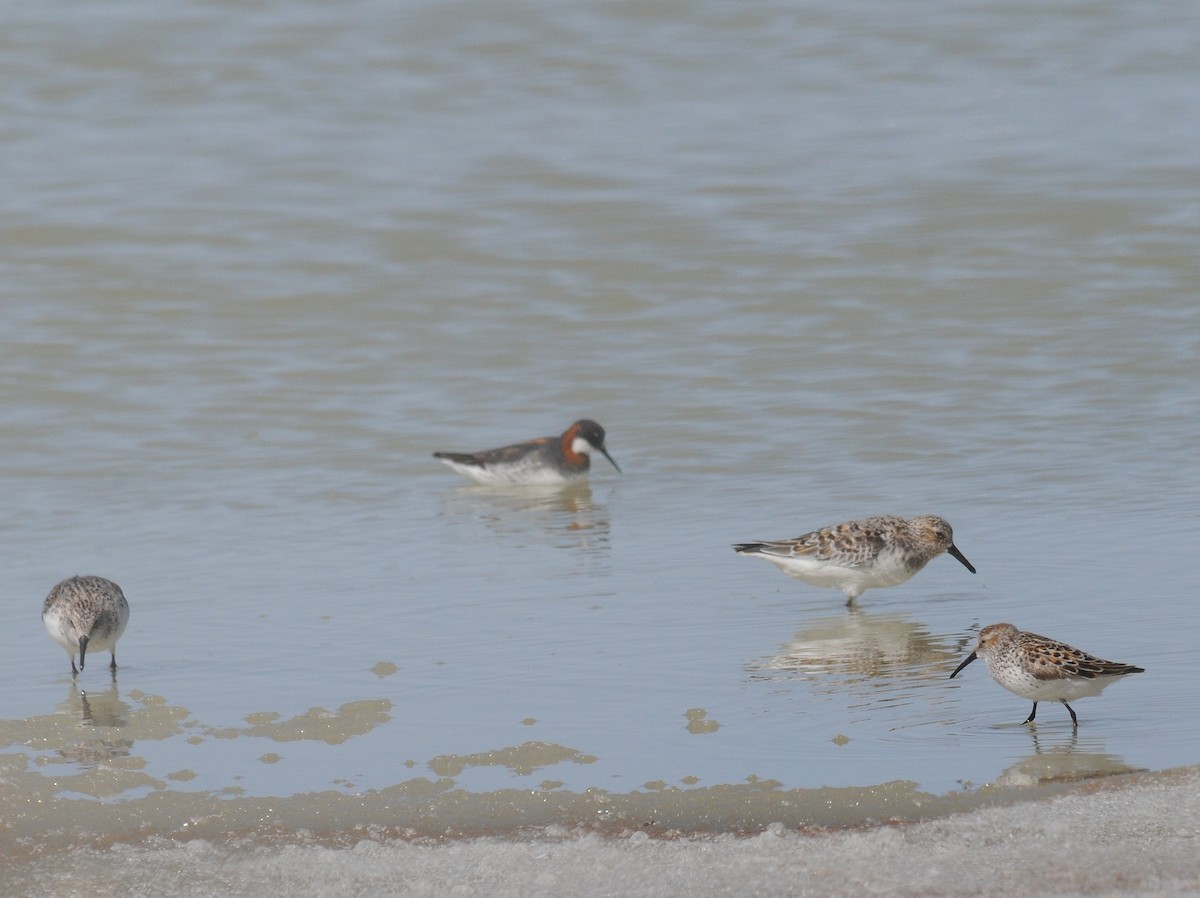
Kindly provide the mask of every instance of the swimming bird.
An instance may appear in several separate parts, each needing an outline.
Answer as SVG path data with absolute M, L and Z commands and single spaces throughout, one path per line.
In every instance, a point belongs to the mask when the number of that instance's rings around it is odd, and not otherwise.
M 943 519 L 933 515 L 921 515 L 908 520 L 896 515 L 881 515 L 832 525 L 792 539 L 738 544 L 732 546 L 738 554 L 767 559 L 790 576 L 815 586 L 841 589 L 850 606 L 867 588 L 892 586 L 905 582 L 941 553 L 948 552 L 974 574 L 976 570 L 954 544 L 951 526 Z
M 600 452 L 619 473 L 620 468 L 605 448 L 605 430 L 593 420 L 583 419 L 575 422 L 559 437 L 544 437 L 504 447 L 473 453 L 435 452 L 434 456 L 455 471 L 479 483 L 495 485 L 504 484 L 553 484 L 566 482 L 587 475 L 590 465 L 589 452 Z
M 62 581 L 53 588 L 43 604 L 42 620 L 50 636 L 63 647 L 70 657 L 73 677 L 83 670 L 87 650 L 109 650 L 111 654 L 110 668 L 115 673 L 117 667 L 115 659 L 115 645 L 125 630 L 129 617 L 128 603 L 119 586 L 111 581 L 98 576 L 76 576 Z M 76 652 L 79 658 L 78 670 L 75 664 Z
M 977 646 L 951 674 L 952 679 L 977 658 L 982 657 L 992 678 L 1007 690 L 1033 702 L 1033 708 L 1024 723 L 1033 723 L 1039 701 L 1059 700 L 1067 709 L 1075 727 L 1079 719 L 1067 700 L 1099 695 L 1108 686 L 1126 675 L 1144 672 L 1144 668 L 1103 660 L 1071 646 L 1033 633 L 1021 631 L 1009 623 L 998 623 L 984 627 L 980 632 Z

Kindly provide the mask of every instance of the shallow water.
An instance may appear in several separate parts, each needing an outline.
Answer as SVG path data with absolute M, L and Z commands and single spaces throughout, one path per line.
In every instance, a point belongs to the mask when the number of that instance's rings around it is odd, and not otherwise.
M 6 213 L 0 242 L 4 457 L 0 472 L 8 674 L 0 688 L 3 827 L 45 844 L 180 835 L 202 817 L 211 830 L 302 829 L 311 818 L 354 823 L 353 797 L 418 829 L 511 832 L 551 806 L 570 824 L 604 817 L 589 795 L 644 813 L 685 831 L 860 821 L 956 809 L 986 784 L 1021 785 L 1196 763 L 1196 695 L 1187 647 L 1196 622 L 1187 555 L 1200 534 L 1195 457 L 1199 412 L 1197 21 L 1187 4 L 1080 4 L 1058 10 L 922 5 L 901 25 L 867 6 L 530 4 L 390 5 L 363 1 L 334 7 L 108 4 L 14 7 L 2 35 Z M 942 557 L 904 586 L 866 592 L 858 610 L 730 550 L 732 542 L 790 536 L 845 518 L 881 512 L 943 514 L 978 576 Z M 948 681 L 980 626 L 1002 619 L 1148 670 L 1079 705 L 1079 731 L 1056 705 L 1022 728 L 1029 707 L 974 667 Z M 583 415 L 601 421 L 623 476 L 599 459 L 589 483 L 558 491 L 497 491 L 466 485 L 429 456 L 558 432 Z M 36 614 L 51 585 L 78 572 L 121 583 L 133 608 L 114 684 L 97 656 L 75 686 Z M 256 799 L 279 799 L 280 812 L 255 816 Z

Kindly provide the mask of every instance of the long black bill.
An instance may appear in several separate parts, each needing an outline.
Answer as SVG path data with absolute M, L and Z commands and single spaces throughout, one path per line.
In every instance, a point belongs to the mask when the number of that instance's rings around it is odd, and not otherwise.
M 599 450 L 604 456 L 613 466 L 619 473 L 623 473 L 617 464 L 609 454 L 604 447 L 599 447 Z
M 953 678 L 971 663 L 977 659 L 977 654 L 973 651 L 953 672 L 950 676 L 951 680 Z
M 973 574 L 977 573 L 976 569 L 958 549 L 955 545 L 951 544 L 947 551 L 950 555 L 956 559 L 961 563 Z
M 89 641 L 89 635 L 84 635 L 79 638 L 79 670 L 82 671 L 84 669 L 86 652 Z

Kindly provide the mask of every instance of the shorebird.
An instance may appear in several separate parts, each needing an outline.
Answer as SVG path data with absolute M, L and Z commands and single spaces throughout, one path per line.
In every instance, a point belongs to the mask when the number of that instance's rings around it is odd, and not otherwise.
M 125 630 L 129 617 L 128 603 L 119 586 L 111 581 L 97 576 L 76 576 L 62 581 L 53 588 L 43 604 L 42 620 L 50 636 L 64 648 L 70 658 L 73 677 L 83 670 L 88 649 L 111 651 L 110 669 L 115 673 L 117 667 L 115 659 L 115 645 Z M 78 669 L 75 664 L 76 653 L 79 659 Z
M 585 419 L 574 422 L 560 437 L 544 437 L 504 447 L 473 453 L 435 452 L 434 456 L 455 471 L 479 483 L 492 485 L 509 484 L 550 484 L 563 483 L 586 475 L 590 467 L 589 453 L 600 452 L 620 473 L 620 468 L 605 449 L 605 430 L 595 421 Z
M 977 658 L 982 657 L 992 678 L 1007 690 L 1033 702 L 1033 708 L 1024 723 L 1033 723 L 1039 701 L 1058 700 L 1067 708 L 1074 726 L 1078 726 L 1078 717 L 1067 701 L 1098 695 L 1109 685 L 1127 675 L 1144 672 L 1144 668 L 1103 660 L 1071 646 L 1033 633 L 1021 631 L 1009 623 L 998 623 L 984 627 L 980 632 L 977 646 L 949 677 L 954 677 Z
M 868 588 L 893 586 L 905 582 L 939 554 L 949 553 L 973 573 L 977 571 L 954 544 L 951 526 L 943 519 L 933 515 L 921 515 L 910 520 L 894 515 L 881 515 L 832 525 L 788 540 L 736 544 L 733 548 L 740 554 L 767 559 L 790 576 L 815 586 L 842 590 L 850 606 Z

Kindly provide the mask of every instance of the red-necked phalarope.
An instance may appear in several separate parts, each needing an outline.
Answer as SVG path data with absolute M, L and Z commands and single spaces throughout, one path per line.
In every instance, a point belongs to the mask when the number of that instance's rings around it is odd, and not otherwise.
M 86 651 L 109 650 L 111 654 L 110 668 L 116 674 L 115 647 L 129 620 L 129 605 L 119 586 L 104 578 L 93 576 L 76 576 L 58 583 L 47 596 L 42 609 L 42 620 L 50 636 L 63 647 L 70 657 L 73 677 L 84 669 Z M 77 653 L 79 658 L 78 669 L 74 660 Z
M 595 451 L 604 455 L 617 471 L 621 470 L 605 448 L 605 431 L 598 423 L 585 419 L 574 422 L 560 437 L 546 437 L 495 449 L 472 453 L 435 452 L 433 456 L 457 472 L 477 482 L 485 484 L 548 484 L 561 483 L 586 475 L 590 466 L 589 453 Z
M 868 588 L 893 586 L 907 581 L 937 555 L 948 552 L 974 574 L 976 569 L 955 546 L 950 525 L 940 517 L 925 514 L 909 520 L 893 515 L 881 515 L 829 526 L 789 540 L 738 544 L 733 547 L 739 554 L 760 557 L 772 562 L 787 574 L 815 586 L 841 589 L 850 605 Z
M 1039 701 L 1058 700 L 1068 709 L 1074 726 L 1078 725 L 1076 713 L 1066 701 L 1099 695 L 1107 686 L 1127 675 L 1144 672 L 1143 668 L 1101 659 L 1066 644 L 1028 632 L 1020 631 L 1011 624 L 997 623 L 983 628 L 980 632 L 977 646 L 949 677 L 954 677 L 977 658 L 982 657 L 992 678 L 1010 692 L 1033 702 L 1033 708 L 1024 723 L 1034 722 Z

